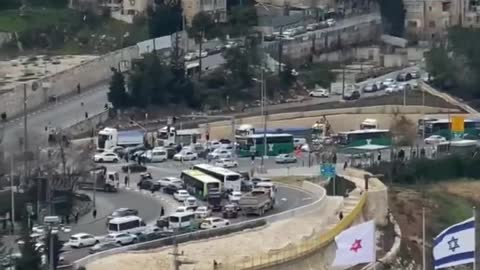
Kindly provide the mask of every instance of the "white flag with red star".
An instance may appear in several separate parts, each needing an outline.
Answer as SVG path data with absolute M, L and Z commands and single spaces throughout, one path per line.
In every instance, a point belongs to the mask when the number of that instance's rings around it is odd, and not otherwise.
M 375 261 L 376 256 L 375 251 L 376 251 L 375 242 L 375 225 L 373 220 L 367 222 L 354 226 L 353 226 L 339 234 L 335 239 L 337 248 L 334 263 L 333 261 L 333 266 L 351 266 L 363 263 L 370 263 Z

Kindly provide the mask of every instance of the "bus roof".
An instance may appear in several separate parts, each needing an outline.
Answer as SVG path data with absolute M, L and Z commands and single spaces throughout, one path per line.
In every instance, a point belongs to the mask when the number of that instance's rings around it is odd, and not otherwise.
M 347 131 L 339 132 L 339 134 L 359 134 L 368 133 L 385 132 L 389 132 L 389 130 L 387 129 L 361 129 L 363 130 L 359 130 Z
M 438 119 L 431 121 L 427 121 L 427 123 L 435 124 L 436 123 L 447 123 L 452 122 L 448 120 L 450 119 L 445 118 L 443 119 Z M 476 122 L 479 120 L 465 119 L 464 118 L 464 122 Z
M 221 183 L 220 181 L 215 178 L 204 173 L 200 171 L 194 169 L 192 170 L 185 170 L 181 172 L 197 179 L 202 182 L 207 184 L 210 183 Z
M 191 216 L 195 215 L 194 212 L 190 212 L 188 211 L 186 212 L 176 212 L 169 215 L 169 217 L 177 217 L 182 218 L 186 216 Z
M 277 134 L 267 133 L 266 136 L 271 138 L 272 137 L 294 137 L 292 136 L 294 135 L 285 133 Z M 242 136 L 240 137 L 247 138 L 263 138 L 264 136 L 264 134 L 251 134 L 253 135 Z
M 208 164 L 196 164 L 195 166 L 194 164 L 194 169 L 197 167 L 202 169 L 212 171 L 220 174 L 227 175 L 241 175 L 238 173 L 225 168 L 215 166 Z
M 114 224 L 118 224 L 133 221 L 137 220 L 141 221 L 142 219 L 140 217 L 136 216 L 127 216 L 125 217 L 120 217 L 114 218 L 109 221 L 109 223 Z

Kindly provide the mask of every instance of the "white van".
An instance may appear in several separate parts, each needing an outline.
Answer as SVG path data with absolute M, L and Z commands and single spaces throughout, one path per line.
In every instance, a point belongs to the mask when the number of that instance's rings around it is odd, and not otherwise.
M 153 149 L 146 152 L 143 156 L 150 162 L 162 162 L 167 160 L 168 156 L 167 150 L 165 148 L 157 147 Z
M 193 225 L 192 224 L 195 218 L 195 216 L 194 212 L 184 212 L 180 213 L 174 213 L 169 216 L 169 228 L 172 229 L 183 229 L 188 228 Z
M 111 219 L 108 223 L 108 232 L 111 233 L 133 233 L 133 234 L 141 232 L 145 230 L 146 226 L 145 222 L 139 217 L 137 216 L 128 216 L 124 217 L 120 217 Z

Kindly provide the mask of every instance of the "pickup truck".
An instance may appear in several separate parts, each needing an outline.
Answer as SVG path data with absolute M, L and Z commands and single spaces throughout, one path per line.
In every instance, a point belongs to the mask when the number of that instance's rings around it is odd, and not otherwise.
M 254 188 L 251 192 L 247 193 L 241 197 L 238 204 L 241 209 L 245 215 L 253 214 L 261 216 L 268 210 L 273 209 L 274 203 L 274 199 L 271 195 L 269 190 L 265 188 Z

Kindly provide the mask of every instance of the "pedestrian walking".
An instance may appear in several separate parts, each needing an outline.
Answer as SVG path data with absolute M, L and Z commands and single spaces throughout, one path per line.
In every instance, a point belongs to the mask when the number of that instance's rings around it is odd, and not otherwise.
M 426 154 L 425 148 L 421 148 L 420 152 L 420 156 L 421 158 L 425 158 L 425 154 Z
M 92 213 L 93 214 L 93 218 L 96 219 L 97 214 L 97 210 L 95 208 Z
M 343 168 L 345 171 L 348 166 L 348 161 L 345 161 Z
M 77 94 L 80 94 L 81 93 L 81 89 L 80 84 L 77 84 Z
M 69 224 L 70 220 L 70 215 L 68 215 L 70 214 L 66 215 L 66 223 Z
M 381 153 L 379 150 L 377 157 L 377 160 L 379 164 L 381 161 Z
M 165 211 L 163 206 L 162 205 L 161 210 L 160 216 L 164 216 L 165 215 Z
M 336 153 L 333 153 L 333 157 L 332 158 L 333 164 L 336 164 L 337 162 L 337 157 Z
M 88 112 L 85 112 L 85 118 L 88 119 Z
M 342 220 L 343 218 L 343 213 L 344 212 L 340 211 L 339 216 L 339 220 Z
M 75 223 L 78 223 L 79 217 L 79 213 L 77 212 L 76 211 L 75 215 L 74 219 L 75 217 Z
M 125 156 L 125 159 L 128 164 L 129 161 L 129 156 L 128 152 Z
M 129 179 L 127 174 L 126 176 L 125 174 L 124 181 L 124 185 L 127 186 L 128 186 Z

